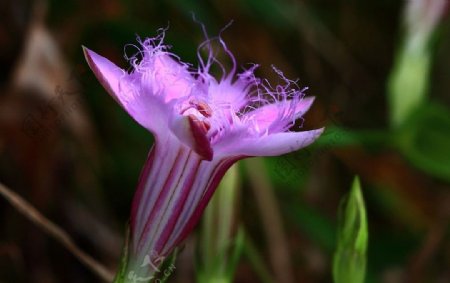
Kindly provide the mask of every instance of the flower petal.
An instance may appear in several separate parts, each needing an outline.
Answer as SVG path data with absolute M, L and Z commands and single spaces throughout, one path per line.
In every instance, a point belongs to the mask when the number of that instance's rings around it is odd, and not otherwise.
M 244 155 L 247 156 L 277 156 L 298 150 L 309 145 L 317 139 L 323 131 L 324 128 L 314 130 L 299 132 L 290 132 L 276 133 L 257 138 L 246 138 L 237 143 L 230 144 L 229 142 L 227 147 L 222 146 L 220 153 L 225 155 L 234 156 Z
M 118 97 L 120 92 L 122 92 L 124 86 L 119 83 L 127 74 L 124 70 L 120 68 L 110 61 L 89 49 L 83 46 L 83 51 L 88 64 L 101 84 L 116 101 L 121 104 L 121 99 Z M 126 90 L 125 93 L 129 93 Z
M 237 112 L 247 103 L 248 103 L 248 99 L 245 94 L 246 85 L 238 81 L 234 83 L 231 82 L 230 79 L 226 79 L 217 83 L 214 79 L 210 81 L 208 87 L 209 100 L 210 100 L 212 105 L 218 105 L 222 108 L 227 108 L 232 111 Z
M 315 100 L 315 97 L 313 96 L 309 96 L 311 97 L 305 97 L 300 100 L 297 104 L 295 110 L 295 119 L 297 119 L 303 116 L 310 108 Z
M 264 132 L 271 127 L 273 123 L 280 119 L 286 118 L 282 116 L 287 112 L 291 106 L 291 101 L 287 100 L 288 101 L 282 101 L 266 105 L 256 109 L 250 112 L 245 115 L 250 122 L 257 126 L 259 131 Z M 309 109 L 313 103 L 316 97 L 305 97 L 296 103 L 294 112 L 293 117 L 289 117 L 289 121 L 281 121 L 287 123 L 288 123 L 292 120 L 295 120 L 303 116 Z M 286 125 L 282 125 L 283 128 Z
M 159 90 L 163 92 L 164 98 L 166 102 L 183 97 L 187 97 L 191 92 L 195 84 L 195 81 L 187 69 L 187 65 L 183 65 L 176 61 L 167 54 L 161 53 L 163 54 L 156 55 L 154 59 L 152 68 L 154 73 L 154 84 L 158 86 Z
M 142 92 L 140 87 L 134 86 L 129 74 L 104 57 L 84 47 L 83 49 L 87 62 L 97 78 L 112 97 L 141 125 L 151 131 L 156 135 L 164 133 L 168 123 L 169 107 L 159 98 L 149 93 Z

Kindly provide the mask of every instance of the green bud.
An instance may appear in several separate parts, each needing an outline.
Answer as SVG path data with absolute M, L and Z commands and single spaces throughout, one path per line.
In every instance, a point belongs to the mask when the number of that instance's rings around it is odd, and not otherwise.
M 337 241 L 337 248 L 334 255 L 333 262 L 333 275 L 335 283 L 360 283 L 364 282 L 366 267 L 366 263 L 368 239 L 368 228 L 363 197 L 361 191 L 359 179 L 355 177 L 350 194 L 344 200 L 341 204 L 338 215 L 339 219 Z

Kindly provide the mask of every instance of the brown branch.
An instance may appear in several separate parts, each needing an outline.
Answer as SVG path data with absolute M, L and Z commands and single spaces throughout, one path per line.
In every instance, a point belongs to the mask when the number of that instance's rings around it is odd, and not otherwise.
M 67 233 L 44 216 L 28 202 L 10 189 L 0 183 L 0 194 L 16 209 L 27 218 L 64 246 L 87 267 L 102 279 L 107 282 L 113 282 L 114 274 L 105 267 L 79 248 L 78 248 L 73 240 Z

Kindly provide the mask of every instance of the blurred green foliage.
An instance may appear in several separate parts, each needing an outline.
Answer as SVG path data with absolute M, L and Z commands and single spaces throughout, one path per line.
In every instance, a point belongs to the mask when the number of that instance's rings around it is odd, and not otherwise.
M 395 142 L 399 150 L 416 166 L 425 172 L 433 176 L 444 180 L 450 183 L 450 131 L 450 109 L 434 103 L 424 103 L 410 116 L 403 127 L 399 129 L 395 138 Z
M 204 39 L 200 25 L 193 20 L 192 14 L 207 27 L 210 36 L 216 36 L 231 19 L 234 23 L 221 34 L 242 67 L 249 62 L 261 64 L 258 74 L 275 84 L 279 79 L 269 68 L 273 63 L 291 79 L 299 78 L 299 87 L 308 86 L 307 94 L 316 96 L 316 102 L 305 118 L 302 129 L 310 129 L 325 126 L 327 131 L 316 143 L 304 150 L 284 156 L 265 159 L 277 201 L 280 205 L 297 282 L 332 282 L 333 253 L 341 236 L 336 211 L 354 176 L 359 175 L 364 184 L 366 210 L 369 216 L 371 247 L 367 255 L 367 282 L 448 282 L 448 215 L 450 184 L 449 153 L 450 135 L 450 79 L 450 26 L 448 17 L 440 22 L 427 48 L 427 56 L 418 58 L 401 52 L 404 41 L 402 12 L 406 1 L 245 0 L 219 1 L 170 0 L 48 1 L 43 23 L 55 40 L 69 68 L 75 71 L 81 86 L 78 96 L 83 103 L 83 116 L 93 127 L 95 134 L 79 139 L 67 124 L 53 129 L 55 139 L 37 143 L 22 133 L 22 117 L 34 111 L 27 104 L 37 104 L 32 98 L 41 95 L 36 91 L 10 94 L 10 83 L 27 41 L 28 28 L 33 25 L 33 0 L 4 0 L 0 5 L 0 58 L 2 65 L 0 116 L 0 172 L 2 181 L 19 192 L 69 232 L 89 252 L 113 266 L 118 261 L 111 244 L 107 249 L 99 248 L 99 242 L 109 243 L 98 231 L 93 239 L 74 218 L 70 203 L 81 203 L 90 214 L 80 221 L 87 224 L 94 214 L 115 235 L 122 235 L 140 170 L 153 141 L 152 136 L 132 120 L 107 94 L 87 68 L 80 47 L 85 45 L 107 57 L 122 67 L 128 67 L 124 55 L 137 51 L 127 44 L 136 44 L 136 36 L 145 37 L 155 36 L 159 28 L 169 26 L 165 40 L 182 60 L 197 65 L 196 48 Z M 0 282 L 99 282 L 72 257 L 28 224 L 0 200 Z M 239 221 L 245 229 L 244 253 L 235 270 L 235 282 L 272 282 L 273 268 L 267 251 L 273 243 L 265 240 L 258 209 L 246 175 L 242 175 Z M 186 250 L 177 261 L 177 270 L 168 282 L 194 282 L 193 262 L 182 258 Z M 396 106 L 408 109 L 394 128 L 390 93 L 395 93 Z M 408 107 L 408 96 L 421 97 L 419 105 Z M 83 142 L 95 144 L 93 152 L 88 150 Z M 88 231 L 101 225 L 89 224 Z M 11 112 L 18 113 L 19 118 L 11 118 Z M 226 56 L 218 54 L 227 66 Z M 300 122 L 293 129 L 300 130 Z
M 200 234 L 198 250 L 198 260 L 196 274 L 197 282 L 202 283 L 229 283 L 233 282 L 236 269 L 238 265 L 243 248 L 244 242 L 244 232 L 242 228 L 234 228 L 239 225 L 236 218 L 238 208 L 237 204 L 240 186 L 240 180 L 237 165 L 233 165 L 227 172 L 221 182 L 204 213 L 200 230 Z

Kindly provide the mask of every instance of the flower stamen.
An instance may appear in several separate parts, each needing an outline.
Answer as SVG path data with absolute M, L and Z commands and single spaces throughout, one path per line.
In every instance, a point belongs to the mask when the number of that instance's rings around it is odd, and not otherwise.
M 209 105 L 205 102 L 200 100 L 195 99 L 190 101 L 189 104 L 197 110 L 202 116 L 207 117 L 211 117 L 212 115 L 212 110 Z

